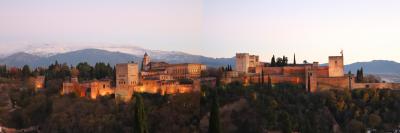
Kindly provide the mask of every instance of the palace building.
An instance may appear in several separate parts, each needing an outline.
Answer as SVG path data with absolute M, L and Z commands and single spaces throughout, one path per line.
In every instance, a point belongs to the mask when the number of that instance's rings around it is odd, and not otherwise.
M 342 52 L 340 56 L 330 56 L 328 59 L 328 66 L 321 66 L 318 62 L 302 64 L 289 64 L 281 67 L 271 66 L 271 64 L 259 62 L 258 55 L 251 55 L 247 53 L 237 53 L 236 56 L 236 71 L 226 71 L 222 77 L 221 81 L 226 84 L 226 83 L 237 82 L 241 82 L 245 84 L 254 84 L 267 83 L 269 79 L 273 85 L 274 84 L 287 83 L 291 84 L 304 85 L 305 89 L 310 92 L 314 92 L 329 89 L 348 89 L 371 88 L 399 88 L 400 84 L 394 83 L 356 83 L 355 80 L 354 75 L 350 73 L 345 75 L 344 70 L 344 57 Z
M 140 69 L 138 63 L 124 63 L 116 65 L 116 86 L 112 88 L 110 80 L 96 80 L 79 83 L 75 69 L 70 73 L 74 73 L 70 81 L 64 82 L 63 85 L 61 94 L 65 94 L 74 93 L 81 97 L 87 97 L 92 99 L 96 99 L 99 96 L 114 94 L 116 99 L 127 102 L 131 99 L 134 93 L 148 93 L 164 95 L 167 94 L 188 93 L 195 92 L 200 92 L 201 85 L 206 85 L 215 86 L 216 80 L 215 78 L 202 78 L 201 75 L 202 71 L 206 70 L 206 65 L 195 63 L 191 63 L 171 64 L 164 62 L 151 62 L 150 57 L 146 52 L 145 54 Z

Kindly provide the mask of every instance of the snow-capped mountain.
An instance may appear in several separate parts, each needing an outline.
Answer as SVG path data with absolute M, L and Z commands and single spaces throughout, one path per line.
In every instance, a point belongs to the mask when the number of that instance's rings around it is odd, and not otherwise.
M 41 45 L 34 45 L 36 46 L 31 45 L 19 51 L 13 52 L 15 53 L 22 52 L 34 55 L 41 57 L 49 57 L 55 55 L 74 51 L 86 49 L 96 49 L 103 50 L 111 52 L 117 52 L 134 55 L 139 57 L 143 56 L 146 52 L 154 59 L 158 60 L 162 60 L 166 57 L 170 57 L 173 55 L 191 55 L 186 53 L 174 51 L 169 51 L 153 50 L 142 48 L 141 47 L 124 45 L 120 46 L 101 46 L 105 44 L 98 45 L 82 47 L 76 47 L 78 46 L 72 47 L 67 45 L 49 44 L 45 44 Z M 10 56 L 8 55 L 4 55 L 3 57 Z M 12 52 L 10 55 L 13 54 Z
M 76 48 L 74 48 L 66 46 L 61 46 L 49 44 L 42 44 L 44 45 L 32 46 L 34 45 L 29 45 L 29 46 L 25 48 L 18 52 L 22 52 L 34 55 L 41 57 L 48 57 L 59 54 L 64 53 L 71 52 L 69 51 L 79 50 Z
M 102 46 L 98 45 L 95 47 L 71 48 L 71 47 L 55 45 L 43 45 L 39 46 L 31 46 L 21 51 L 16 52 L 0 59 L 0 64 L 5 64 L 13 66 L 21 66 L 27 64 L 34 67 L 43 66 L 47 66 L 55 61 L 64 62 L 68 64 L 75 65 L 80 62 L 87 62 L 93 64 L 97 62 L 106 62 L 112 64 L 120 63 L 130 61 L 140 62 L 145 52 L 150 56 L 152 61 L 164 61 L 170 63 L 201 63 L 206 64 L 213 67 L 223 66 L 229 64 L 233 64 L 234 61 L 233 58 L 214 58 L 198 55 L 194 55 L 182 52 L 172 51 L 168 51 L 154 50 L 146 49 L 134 46 Z M 30 60 L 29 55 L 36 58 Z
M 164 59 L 165 57 L 169 57 L 172 55 L 192 55 L 190 54 L 181 52 L 173 51 L 167 51 L 155 50 L 145 49 L 140 47 L 134 46 L 113 46 L 109 47 L 99 47 L 95 49 L 107 50 L 106 51 L 114 52 L 118 52 L 135 55 L 140 57 L 144 55 L 147 52 L 153 59 L 160 60 Z

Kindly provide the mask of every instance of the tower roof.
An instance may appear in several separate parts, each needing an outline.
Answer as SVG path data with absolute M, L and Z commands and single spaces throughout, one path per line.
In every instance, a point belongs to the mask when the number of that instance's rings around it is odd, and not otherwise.
M 148 56 L 147 52 L 145 52 L 144 56 Z

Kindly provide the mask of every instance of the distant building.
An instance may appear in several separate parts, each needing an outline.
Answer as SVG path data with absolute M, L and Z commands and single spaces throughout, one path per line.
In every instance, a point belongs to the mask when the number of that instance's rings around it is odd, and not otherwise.
M 189 63 L 185 63 L 181 64 L 172 64 L 170 65 L 166 68 L 167 74 L 171 75 L 174 79 L 193 79 L 200 78 L 201 76 L 201 72 L 205 70 L 206 70 L 206 65 L 201 64 Z
M 81 83 L 78 82 L 78 78 L 70 78 L 72 79 L 68 82 L 64 82 L 63 85 L 61 92 L 62 95 L 70 94 L 73 93 L 80 97 L 86 97 L 91 99 L 95 99 L 99 96 L 104 96 L 114 94 L 114 90 L 111 86 L 111 81 L 109 80 L 98 80 L 88 81 Z
M 249 68 L 253 67 L 257 67 L 260 63 L 259 60 L 259 56 L 255 55 L 251 55 L 248 53 L 237 53 L 236 56 L 236 71 L 244 73 L 247 73 Z
M 201 76 L 201 72 L 205 70 L 206 70 L 206 65 L 202 64 L 194 63 L 187 63 L 173 64 L 169 64 L 165 62 L 151 62 L 150 57 L 146 52 L 144 56 L 142 62 L 143 62 L 142 66 L 143 68 L 141 72 L 142 79 L 149 79 L 154 77 L 154 76 L 158 77 L 160 75 L 168 75 L 174 79 L 174 80 L 183 79 L 193 79 L 200 78 Z
M 111 87 L 111 81 L 107 80 L 96 80 L 79 83 L 77 76 L 78 76 L 79 72 L 76 68 L 71 71 L 72 76 L 71 80 L 63 83 L 61 94 L 67 94 L 74 93 L 81 97 L 87 97 L 95 100 L 99 95 L 100 96 L 115 94 L 116 100 L 127 101 L 131 100 L 134 93 L 143 93 L 162 94 L 160 95 L 182 93 L 199 92 L 202 85 L 215 86 L 216 80 L 215 78 L 205 78 L 201 77 L 202 71 L 206 70 L 206 65 L 193 63 L 169 64 L 165 62 L 151 62 L 150 57 L 147 53 L 145 53 L 140 69 L 138 63 L 128 63 L 116 64 L 116 87 Z
M 251 55 L 247 53 L 237 53 L 236 56 L 236 71 L 227 71 L 223 74 L 221 79 L 222 83 L 241 82 L 245 84 L 258 84 L 263 83 L 267 84 L 269 78 L 272 84 L 287 83 L 293 84 L 302 85 L 310 92 L 314 92 L 329 89 L 348 89 L 371 88 L 399 88 L 400 84 L 394 83 L 355 83 L 354 75 L 344 73 L 344 59 L 343 52 L 341 56 L 330 56 L 328 62 L 329 62 L 328 66 L 320 66 L 318 62 L 315 62 L 311 64 L 288 64 L 287 66 L 279 67 L 273 67 L 260 63 L 257 55 Z

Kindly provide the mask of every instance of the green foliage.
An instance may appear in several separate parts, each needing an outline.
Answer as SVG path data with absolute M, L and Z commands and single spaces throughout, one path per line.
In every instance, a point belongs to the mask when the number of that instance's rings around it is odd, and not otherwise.
M 94 77 L 97 79 L 112 78 L 114 73 L 113 74 L 113 69 L 110 65 L 110 64 L 105 65 L 107 64 L 100 62 L 102 63 L 96 63 L 94 69 Z
M 217 91 L 213 91 L 212 98 L 211 110 L 210 112 L 209 127 L 208 132 L 211 133 L 221 133 L 220 123 L 219 116 L 219 109 L 218 98 L 217 98 L 218 96 Z
M 137 94 L 136 96 L 135 94 L 135 109 L 134 132 L 137 133 L 148 133 L 149 131 L 148 132 L 147 116 L 144 105 L 143 100 L 141 96 L 142 95 Z
M 31 76 L 31 70 L 29 66 L 28 65 L 24 65 L 22 69 L 22 74 L 23 78 L 29 78 L 27 77 Z
M 360 83 L 363 82 L 364 82 L 364 74 L 362 66 L 361 69 L 358 69 L 356 75 L 356 82 Z
M 276 67 L 276 65 L 277 67 L 276 62 L 274 54 L 273 57 L 271 59 L 271 67 Z
M 0 77 L 7 77 L 7 66 L 5 65 L 0 65 Z
M 221 118 L 222 120 L 231 119 L 238 130 L 234 132 L 270 131 L 301 132 L 333 132 L 335 123 L 337 123 L 341 131 L 346 132 L 363 132 L 367 128 L 373 128 L 379 131 L 390 130 L 395 129 L 397 124 L 400 120 L 396 119 L 400 116 L 400 108 L 395 106 L 400 104 L 400 92 L 393 90 L 379 90 L 367 89 L 347 91 L 335 90 L 331 90 L 315 93 L 308 93 L 300 86 L 288 84 L 276 84 L 271 90 L 266 86 L 249 86 L 245 87 L 240 84 L 232 84 L 216 88 L 203 89 L 204 96 L 202 98 L 202 110 L 206 110 L 204 106 L 212 107 L 211 93 L 214 89 L 218 89 L 218 94 L 220 101 L 221 107 L 228 105 L 242 98 L 246 98 L 250 108 L 248 108 L 232 115 L 228 118 Z M 227 124 L 225 121 L 222 121 L 223 126 Z M 239 113 L 241 118 L 234 118 L 238 117 Z
M 284 56 L 281 58 L 279 57 L 276 62 L 276 66 L 281 67 L 289 65 L 288 64 L 288 58 Z
M 50 65 L 46 71 L 45 69 L 45 74 L 46 80 L 61 79 L 65 79 L 69 77 L 70 77 L 70 69 L 66 63 L 62 64 L 60 64 L 56 61 L 55 63 Z
M 293 64 L 296 65 L 296 55 L 294 53 Z
M 95 77 L 93 76 L 94 70 L 92 69 L 95 69 L 86 62 L 83 63 L 79 63 L 76 68 L 79 70 L 79 77 L 78 77 L 80 81 L 86 81 L 91 80 Z
M 280 128 L 283 133 L 292 133 L 292 122 L 291 122 L 289 114 L 286 112 L 282 112 L 280 116 L 281 124 Z
M 365 132 L 365 125 L 360 121 L 356 120 L 352 119 L 354 120 L 351 120 L 348 124 L 346 128 L 346 131 L 349 133 L 361 133 Z

